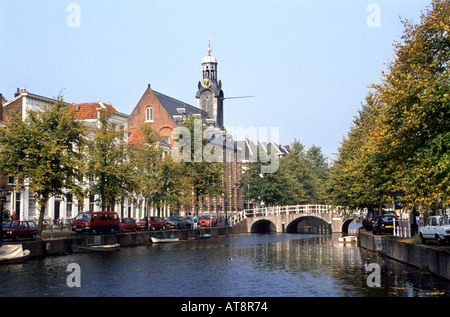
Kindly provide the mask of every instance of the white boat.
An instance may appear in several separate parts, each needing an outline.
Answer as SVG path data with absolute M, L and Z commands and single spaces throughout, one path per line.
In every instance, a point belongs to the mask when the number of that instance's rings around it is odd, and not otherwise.
M 0 264 L 20 263 L 21 262 L 25 261 L 28 256 L 29 256 L 30 252 L 29 250 L 23 250 L 22 244 L 13 244 L 11 245 L 4 245 L 0 247 Z
M 113 244 L 111 245 L 95 245 L 87 246 L 75 245 L 71 245 L 72 252 L 87 252 L 91 251 L 98 252 L 105 252 L 116 251 L 120 250 L 120 244 Z
M 166 237 L 165 235 L 153 236 L 151 236 L 152 243 L 169 243 L 178 242 L 179 240 L 180 239 L 173 234 L 172 233 L 170 237 Z
M 212 235 L 207 233 L 203 233 L 205 234 L 196 235 L 195 238 L 196 240 L 201 239 L 211 239 L 212 237 Z
M 355 236 L 344 236 L 346 237 L 342 237 L 338 238 L 339 243 L 346 243 L 357 242 L 357 237 Z

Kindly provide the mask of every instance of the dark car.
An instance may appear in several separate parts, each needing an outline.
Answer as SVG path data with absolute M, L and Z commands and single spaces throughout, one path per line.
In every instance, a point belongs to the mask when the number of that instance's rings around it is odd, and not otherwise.
M 166 223 L 167 227 L 172 228 L 178 229 L 183 228 L 187 228 L 187 222 L 184 217 L 178 216 L 173 216 L 168 218 L 167 217 Z
M 190 216 L 185 216 L 184 218 L 186 221 L 186 228 L 193 228 L 194 222 L 193 218 Z
M 137 230 L 137 226 L 135 220 L 132 218 L 122 218 L 120 222 L 120 228 L 121 232 L 131 231 L 135 231 Z
M 372 230 L 373 222 L 375 219 L 377 212 L 376 210 L 369 210 L 365 216 L 363 220 L 362 224 L 366 231 L 368 231 Z
M 3 225 L 3 231 L 2 233 L 4 238 L 9 239 L 17 240 L 20 238 L 28 238 L 35 239 L 38 231 L 36 224 L 32 221 L 11 221 Z
M 152 230 L 165 230 L 166 228 L 166 221 L 164 218 L 155 216 L 149 216 L 148 219 L 149 229 Z M 146 221 L 145 217 L 144 219 L 141 219 L 137 224 L 137 229 L 145 229 Z
M 396 215 L 392 213 L 384 213 L 382 214 L 377 216 L 374 221 L 372 225 L 372 230 L 373 234 L 378 234 L 382 232 L 393 232 L 393 219 L 396 218 Z

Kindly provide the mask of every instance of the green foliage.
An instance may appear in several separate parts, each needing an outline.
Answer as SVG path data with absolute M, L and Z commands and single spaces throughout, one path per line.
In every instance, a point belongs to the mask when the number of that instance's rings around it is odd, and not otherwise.
M 53 105 L 43 107 L 39 110 L 27 110 L 26 119 L 22 120 L 21 114 L 14 115 L 4 129 L 0 129 L 0 169 L 3 175 L 16 177 L 18 186 L 22 186 L 27 182 L 31 193 L 35 194 L 36 200 L 41 208 L 38 225 L 41 231 L 45 207 L 49 198 L 54 195 L 62 195 L 68 192 L 76 195 L 81 200 L 83 196 L 79 181 L 82 177 L 84 169 L 83 158 L 84 154 L 86 130 L 84 125 L 74 119 L 74 114 L 69 105 L 63 102 L 62 98 L 58 98 L 57 102 Z
M 320 148 L 313 145 L 307 152 L 303 146 L 299 141 L 294 141 L 291 146 L 291 153 L 286 157 L 280 159 L 278 171 L 271 173 L 261 173 L 261 167 L 264 163 L 261 162 L 261 156 L 258 154 L 257 161 L 248 163 L 244 171 L 244 176 L 239 184 L 246 199 L 252 199 L 258 204 L 263 200 L 266 206 L 275 205 L 310 204 L 316 204 L 326 203 L 327 199 L 325 189 L 326 182 L 328 175 L 328 166 Z M 258 153 L 265 151 L 260 143 L 258 146 Z
M 117 200 L 121 201 L 135 191 L 137 186 L 134 176 L 134 169 L 128 158 L 129 154 L 129 149 L 125 137 L 126 131 L 116 123 L 110 119 L 112 113 L 107 110 L 99 110 L 100 114 L 99 119 L 99 126 L 92 129 L 93 139 L 89 141 L 87 156 L 87 164 L 86 177 L 89 181 L 87 191 L 89 195 L 95 195 L 97 203 L 101 206 L 102 210 L 113 210 Z
M 188 129 L 191 138 L 190 143 L 190 159 L 182 161 L 183 169 L 188 177 L 194 193 L 195 212 L 197 213 L 199 204 L 199 199 L 208 195 L 212 196 L 216 196 L 224 193 L 223 182 L 223 161 L 214 161 L 210 162 L 205 160 L 203 156 L 195 155 L 200 153 L 208 143 L 208 139 L 203 137 L 205 134 L 206 126 L 204 121 L 191 116 L 179 127 Z M 197 139 L 200 136 L 201 141 Z M 196 128 L 200 130 L 196 132 Z M 181 141 L 179 138 L 177 142 Z
M 140 143 L 135 145 L 133 150 L 132 161 L 134 165 L 135 175 L 134 177 L 138 184 L 138 193 L 147 199 L 147 202 L 155 204 L 159 213 L 163 203 L 175 209 L 180 204 L 187 206 L 190 205 L 190 193 L 191 189 L 188 176 L 185 173 L 183 164 L 173 161 L 170 155 L 163 157 L 160 145 L 161 139 L 151 126 L 144 124 L 139 127 L 138 133 L 142 139 Z
M 375 90 L 368 96 L 367 101 L 339 150 L 339 155 L 333 166 L 329 190 L 334 204 L 349 207 L 365 206 L 390 202 L 397 196 L 404 205 L 421 207 L 425 210 L 430 209 L 443 208 L 450 203 L 450 83 L 449 72 L 450 50 L 450 2 L 434 0 L 427 11 L 422 14 L 420 24 L 414 24 L 407 20 L 403 21 L 405 29 L 401 42 L 395 43 L 396 59 L 388 65 L 388 72 L 383 73 L 383 83 L 370 86 Z

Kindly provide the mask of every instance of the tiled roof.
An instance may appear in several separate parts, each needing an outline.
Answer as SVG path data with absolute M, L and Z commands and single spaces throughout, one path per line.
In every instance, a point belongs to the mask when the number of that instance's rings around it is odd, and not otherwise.
M 196 107 L 190 105 L 186 103 L 163 94 L 153 90 L 153 92 L 163 106 L 172 117 L 179 114 L 177 110 L 177 108 L 184 108 L 186 112 L 184 116 L 188 117 L 192 114 L 200 114 L 203 119 L 206 118 L 207 114 L 205 111 L 203 111 Z
M 75 118 L 78 119 L 97 119 L 97 110 L 100 109 L 105 109 L 110 110 L 115 112 L 119 112 L 111 105 L 106 103 L 101 102 L 92 103 L 88 103 L 74 104 L 73 103 L 72 108 L 75 112 Z

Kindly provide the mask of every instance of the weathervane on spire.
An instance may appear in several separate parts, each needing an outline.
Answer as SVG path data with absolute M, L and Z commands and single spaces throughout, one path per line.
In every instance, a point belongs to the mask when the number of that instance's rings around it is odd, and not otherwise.
M 208 56 L 211 56 L 211 49 L 210 40 L 210 36 L 208 36 L 208 42 L 209 40 L 208 49 Z

